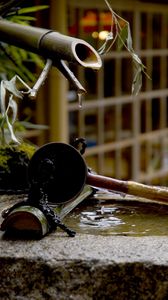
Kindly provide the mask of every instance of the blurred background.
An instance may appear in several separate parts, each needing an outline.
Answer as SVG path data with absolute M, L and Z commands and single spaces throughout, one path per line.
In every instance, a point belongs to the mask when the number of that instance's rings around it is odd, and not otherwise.
M 57 141 L 70 142 L 77 137 L 85 137 L 88 146 L 85 155 L 88 165 L 100 174 L 123 179 L 131 179 L 145 183 L 166 185 L 168 181 L 168 49 L 168 7 L 167 0 L 163 1 L 109 0 L 112 9 L 120 16 L 129 22 L 133 41 L 133 48 L 142 60 L 151 79 L 143 75 L 141 92 L 136 96 L 131 95 L 131 88 L 134 75 L 133 65 L 129 52 L 125 49 L 118 51 L 114 45 L 107 54 L 102 57 L 103 65 L 99 71 L 89 70 L 75 64 L 68 65 L 88 92 L 82 99 L 83 103 L 82 108 L 79 107 L 77 94 L 68 82 L 56 68 L 52 69 L 35 102 L 27 102 L 24 106 L 24 117 L 27 113 L 33 123 L 49 125 L 48 130 L 38 131 L 28 138 L 39 146 L 50 141 Z M 99 49 L 103 43 L 107 33 L 111 30 L 112 16 L 104 0 L 45 0 L 28 1 L 33 5 L 49 4 L 49 8 L 36 14 L 37 19 L 35 26 L 50 28 L 61 33 L 83 39 L 92 45 L 95 49 Z

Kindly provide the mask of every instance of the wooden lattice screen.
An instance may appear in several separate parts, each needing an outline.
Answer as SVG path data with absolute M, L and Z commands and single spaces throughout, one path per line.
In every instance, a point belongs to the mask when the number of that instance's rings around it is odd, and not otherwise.
M 142 89 L 138 96 L 131 96 L 131 88 L 133 76 L 133 68 L 131 59 L 129 54 L 125 49 L 119 52 L 113 47 L 108 54 L 103 57 L 103 66 L 100 71 L 96 72 L 91 70 L 87 70 L 79 67 L 77 71 L 79 79 L 86 88 L 88 93 L 83 99 L 83 108 L 79 109 L 74 91 L 69 91 L 69 102 L 68 106 L 69 116 L 69 138 L 85 136 L 88 144 L 88 146 L 85 157 L 89 165 L 98 173 L 119 178 L 128 179 L 157 184 L 165 184 L 168 177 L 168 108 L 167 104 L 168 96 L 168 5 L 160 5 L 144 3 L 137 1 L 127 1 L 123 2 L 121 6 L 117 1 L 112 1 L 112 7 L 116 12 L 130 23 L 133 40 L 134 49 L 141 58 L 147 69 L 147 73 L 151 76 L 151 80 L 147 79 L 144 75 Z M 109 29 L 109 12 L 103 1 L 68 1 L 69 32 L 89 42 L 97 49 L 100 45 L 100 41 L 93 37 L 94 33 Z

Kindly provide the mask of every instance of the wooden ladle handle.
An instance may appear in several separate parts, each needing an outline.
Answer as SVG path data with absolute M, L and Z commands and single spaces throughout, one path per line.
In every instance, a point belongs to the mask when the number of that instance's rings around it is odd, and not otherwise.
M 158 200 L 164 202 L 168 202 L 168 189 L 161 187 L 159 187 L 147 185 L 132 181 L 125 181 L 107 177 L 99 175 L 96 175 L 88 172 L 86 183 L 96 187 L 104 188 L 110 190 L 117 191 L 136 196 L 142 197 L 153 200 Z

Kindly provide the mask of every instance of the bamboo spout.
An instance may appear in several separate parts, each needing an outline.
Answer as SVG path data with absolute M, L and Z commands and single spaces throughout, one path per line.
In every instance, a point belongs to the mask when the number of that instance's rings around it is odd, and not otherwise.
M 55 64 L 57 65 L 58 60 L 65 60 L 69 62 L 76 62 L 84 67 L 96 69 L 100 68 L 102 64 L 101 58 L 97 52 L 91 45 L 84 41 L 84 40 L 64 35 L 57 32 L 52 31 L 52 30 L 35 27 L 30 26 L 26 26 L 18 24 L 2 19 L 0 21 L 0 41 L 17 46 L 24 49 L 41 55 L 45 58 L 49 58 L 53 61 L 53 65 Z
M 48 29 L 39 28 L 30 26 L 25 26 L 18 24 L 2 19 L 0 19 L 0 41 L 6 43 L 11 44 L 24 49 L 38 54 L 52 61 L 52 65 L 56 67 L 71 83 L 75 90 L 80 94 L 87 92 L 80 83 L 73 73 L 66 64 L 65 61 L 69 62 L 73 62 L 77 63 L 86 68 L 98 69 L 102 66 L 102 62 L 100 57 L 96 50 L 89 44 L 83 40 L 58 33 Z

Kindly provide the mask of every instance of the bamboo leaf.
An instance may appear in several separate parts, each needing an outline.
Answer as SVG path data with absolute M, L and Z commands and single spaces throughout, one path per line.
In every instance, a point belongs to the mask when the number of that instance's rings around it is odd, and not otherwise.
M 11 141 L 18 144 L 20 142 L 19 141 L 15 135 L 14 131 L 13 126 L 16 120 L 17 114 L 17 104 L 15 100 L 16 99 L 23 99 L 23 95 L 30 92 L 32 90 L 31 89 L 21 78 L 16 75 L 9 81 L 7 80 L 2 80 L 1 83 L 1 93 L 0 102 L 1 114 L 3 119 L 1 123 L 2 141 L 2 139 L 7 142 L 6 139 L 6 135 L 2 133 L 4 133 L 4 127 L 6 123 L 8 131 L 9 132 Z M 25 91 L 25 87 L 26 89 L 28 91 Z M 9 115 L 11 116 L 9 119 Z
M 34 62 L 35 62 L 36 65 L 42 69 L 43 67 L 44 69 L 44 61 L 40 56 L 35 54 L 36 53 L 29 52 L 30 59 Z
M 136 67 L 138 66 L 136 66 L 135 76 L 134 77 L 132 85 L 132 94 L 136 96 L 137 96 L 142 86 L 142 70 L 140 66 Z
M 35 17 L 29 16 L 15 15 L 14 16 L 6 18 L 7 19 L 8 19 L 13 22 L 19 23 L 19 21 L 22 22 L 20 21 L 24 21 L 24 24 L 27 25 L 27 23 L 31 22 L 29 21 L 34 21 L 37 19 Z
M 127 42 L 128 34 L 128 26 L 126 26 L 128 25 L 124 26 L 118 34 L 117 43 L 117 49 L 120 51 L 123 47 L 126 42 Z
M 18 144 L 19 144 L 19 141 L 16 137 L 14 133 L 13 127 L 9 121 L 8 115 L 6 114 L 5 118 L 8 128 L 10 135 L 11 140 L 15 143 Z
M 2 81 L 1 82 L 1 103 L 0 101 L 1 107 L 1 111 L 3 119 L 3 129 L 6 122 L 7 126 L 7 127 L 9 131 L 11 140 L 16 143 L 20 143 L 19 142 L 16 137 L 13 130 L 13 125 L 16 119 L 17 113 L 17 105 L 14 101 L 13 99 L 13 95 L 10 95 L 9 98 L 5 96 L 8 94 L 6 92 L 8 88 L 8 87 L 16 94 L 20 96 L 17 92 L 16 89 L 11 82 L 9 82 L 4 80 Z M 12 125 L 9 120 L 8 115 L 10 108 L 12 111 Z M 8 98 L 7 107 L 6 106 L 6 98 Z M 5 136 L 2 137 L 5 139 Z
M 25 49 L 18 48 L 19 54 L 21 58 L 21 61 L 25 61 L 27 59 L 28 55 L 27 51 L 23 50 Z
M 14 46 L 10 46 L 9 49 L 9 55 L 11 55 L 14 60 L 17 64 L 21 64 L 22 62 L 21 56 L 20 56 L 18 48 Z
M 130 51 L 133 49 L 132 44 L 132 39 L 130 27 L 129 23 L 127 23 L 127 46 Z
M 49 6 L 47 5 L 35 5 L 37 6 L 28 7 L 19 9 L 18 14 L 18 15 L 30 13 L 34 12 L 33 13 L 35 12 L 49 8 Z
M 20 92 L 16 87 L 15 83 L 14 83 L 13 79 L 9 81 L 7 80 L 2 80 L 1 83 L 1 104 L 3 104 L 3 113 L 6 110 L 5 105 L 6 97 L 6 93 L 7 91 L 12 94 L 16 97 L 18 98 L 22 98 L 22 94 Z
M 25 67 L 23 63 L 22 64 L 18 64 L 18 68 L 20 69 L 20 72 L 21 70 L 23 75 L 24 73 L 24 77 L 25 79 L 30 81 L 33 82 L 36 80 L 36 76 L 30 71 L 29 70 L 27 67 Z
M 142 85 L 142 73 L 143 73 L 149 78 L 150 78 L 146 72 L 145 71 L 145 67 L 142 62 L 138 55 L 134 52 L 132 44 L 132 39 L 130 27 L 129 22 L 128 22 L 124 19 L 115 13 L 109 3 L 108 0 L 104 0 L 110 11 L 112 15 L 112 21 L 111 28 L 113 28 L 113 22 L 115 25 L 115 29 L 116 33 L 115 34 L 115 38 L 113 42 L 113 44 L 116 39 L 117 41 L 117 50 L 121 50 L 124 46 L 126 49 L 130 54 L 131 58 L 132 58 L 135 69 L 135 74 L 132 85 L 132 94 L 137 95 Z M 100 50 L 104 53 L 105 51 L 106 53 L 107 45 L 107 40 L 106 42 Z
M 17 104 L 13 99 L 13 95 L 11 95 L 9 101 L 9 109 L 13 110 L 12 111 L 12 116 L 11 121 L 12 125 L 15 123 L 17 115 Z
M 44 63 L 42 59 L 36 54 L 32 54 L 29 52 L 10 45 L 4 44 L 0 44 L 4 47 L 1 47 L 0 52 L 1 61 L 0 68 L 0 78 L 3 78 L 6 73 L 8 78 L 12 78 L 16 73 L 25 80 L 33 82 L 36 80 L 36 76 L 24 63 L 25 60 L 26 62 L 31 61 L 40 68 L 44 68 Z M 29 25 L 33 21 L 37 19 L 33 16 L 27 14 L 32 14 L 45 9 L 49 8 L 49 5 L 36 5 L 19 9 L 20 10 L 16 9 L 16 13 L 14 10 L 10 11 L 10 7 L 16 7 L 16 3 L 17 5 L 19 1 L 13 0 L 12 5 L 8 5 L 4 0 L 6 8 L 5 11 L 7 12 L 7 7 L 9 7 L 9 11 L 5 14 L 5 18 L 16 23 L 23 25 Z
M 44 62 L 39 55 L 27 51 L 14 46 L 9 45 L 5 47 L 6 53 L 6 54 L 10 60 L 11 58 L 11 63 L 9 69 L 5 63 L 5 70 L 7 70 L 11 73 L 12 70 L 12 76 L 16 75 L 13 73 L 15 72 L 16 73 L 26 81 L 27 80 L 33 82 L 36 80 L 36 75 L 29 70 L 24 64 L 24 61 L 28 62 L 29 61 L 33 62 L 36 66 L 37 65 L 40 69 L 44 67 Z M 12 69 L 9 71 L 10 67 Z M 9 62 L 6 63 L 9 65 Z
M 140 65 L 142 65 L 142 62 L 138 55 L 134 52 L 131 52 L 132 57 L 135 63 L 136 63 Z

